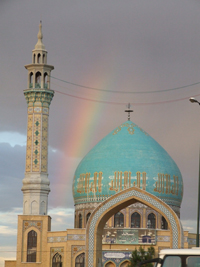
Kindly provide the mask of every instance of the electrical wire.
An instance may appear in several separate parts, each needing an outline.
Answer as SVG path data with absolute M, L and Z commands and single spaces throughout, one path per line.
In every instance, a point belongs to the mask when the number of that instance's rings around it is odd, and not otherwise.
M 100 100 L 96 100 L 83 97 L 77 96 L 72 95 L 67 93 L 56 90 L 53 90 L 56 92 L 60 94 L 64 95 L 78 99 L 87 101 L 99 103 L 103 104 L 120 105 L 125 105 L 129 102 L 124 103 L 118 102 L 112 102 Z M 162 101 L 147 103 L 139 103 L 131 102 L 129 101 L 130 104 L 136 106 L 152 105 L 156 105 L 170 103 L 186 100 L 190 98 L 191 97 L 185 97 L 183 98 L 171 100 Z M 193 95 L 193 97 L 195 97 L 200 96 L 200 94 L 196 94 L 198 95 Z
M 157 93 L 161 93 L 169 91 L 172 91 L 185 88 L 188 88 L 192 86 L 200 84 L 200 82 L 198 82 L 183 86 L 174 88 L 166 89 L 162 90 L 146 91 L 138 91 L 134 92 L 130 91 L 122 91 L 110 90 L 95 88 L 82 85 L 66 81 L 52 76 L 48 76 L 54 79 L 58 80 L 65 83 L 80 87 L 92 90 L 108 92 L 108 93 L 112 93 L 127 94 L 142 94 Z

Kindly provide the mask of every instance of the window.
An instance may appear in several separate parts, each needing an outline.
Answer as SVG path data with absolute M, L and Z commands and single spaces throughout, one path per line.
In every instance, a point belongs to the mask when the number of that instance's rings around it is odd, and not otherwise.
M 186 260 L 186 266 L 190 267 L 194 267 L 192 266 L 196 267 L 200 266 L 200 256 L 189 256 Z
M 52 261 L 52 267 L 62 267 L 62 256 L 58 253 L 56 253 L 53 258 Z
M 178 266 L 176 267 L 181 266 L 181 258 L 178 256 L 167 256 L 164 260 L 163 267 L 167 267 Z
M 156 219 L 154 214 L 152 213 L 151 212 L 148 216 L 147 223 L 147 228 L 150 228 L 155 229 L 156 227 Z
M 36 262 L 36 258 L 37 244 L 37 233 L 33 230 L 32 230 L 28 233 L 27 244 L 27 262 Z
M 86 217 L 86 224 L 88 220 L 91 214 L 92 213 L 88 213 Z
M 37 59 L 37 63 L 40 63 L 40 60 L 41 56 L 42 55 L 38 54 Z
M 114 217 L 114 227 L 115 227 L 118 228 L 116 227 L 123 228 L 124 226 L 124 217 L 123 213 L 119 212 L 115 214 Z
M 83 215 L 79 214 L 79 223 L 78 228 L 82 228 L 82 216 Z
M 33 73 L 31 71 L 29 78 L 29 88 L 33 88 Z
M 130 261 L 125 261 L 119 266 L 122 267 L 128 267 L 130 265 Z
M 44 76 L 44 88 L 48 89 L 46 88 L 48 88 L 48 84 L 47 77 L 48 79 L 48 75 L 45 71 Z
M 168 224 L 165 218 L 162 216 L 161 223 L 161 229 L 163 229 L 167 230 L 168 228 Z
M 107 262 L 105 265 L 105 267 L 115 267 L 116 266 L 113 262 L 109 261 L 111 262 Z
M 41 73 L 39 72 L 37 72 L 35 78 L 35 88 L 41 88 L 40 83 L 41 85 Z
M 85 253 L 83 253 L 79 255 L 76 257 L 75 263 L 75 267 L 85 267 Z
M 140 228 L 140 214 L 136 212 L 134 212 L 131 216 L 131 228 Z

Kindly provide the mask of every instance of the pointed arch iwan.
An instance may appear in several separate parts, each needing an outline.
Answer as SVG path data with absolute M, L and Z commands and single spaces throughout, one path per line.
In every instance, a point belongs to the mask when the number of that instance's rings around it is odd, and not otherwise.
M 86 231 L 86 266 L 91 267 L 96 267 L 100 264 L 102 256 L 102 234 L 105 223 L 109 218 L 117 212 L 126 207 L 136 202 L 140 202 L 148 206 L 161 214 L 165 218 L 168 223 L 171 238 L 170 241 L 170 248 L 182 248 L 184 244 L 183 230 L 182 229 L 181 223 L 178 217 L 171 207 L 157 197 L 143 190 L 136 187 L 132 187 L 119 192 L 112 196 L 103 202 L 94 210 L 89 219 L 87 224 Z

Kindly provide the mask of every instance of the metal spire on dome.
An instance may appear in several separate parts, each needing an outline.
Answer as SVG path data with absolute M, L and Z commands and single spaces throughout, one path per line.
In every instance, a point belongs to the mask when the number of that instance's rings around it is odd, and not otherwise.
M 42 41 L 43 37 L 42 30 L 42 22 L 40 19 L 39 30 L 39 31 L 37 36 L 38 40 L 35 46 L 35 49 L 40 50 L 45 50 L 45 47 Z
M 134 111 L 130 109 L 132 108 L 131 107 L 130 103 L 128 103 L 127 108 L 128 109 L 124 111 L 128 113 L 128 121 L 130 121 L 130 113 Z

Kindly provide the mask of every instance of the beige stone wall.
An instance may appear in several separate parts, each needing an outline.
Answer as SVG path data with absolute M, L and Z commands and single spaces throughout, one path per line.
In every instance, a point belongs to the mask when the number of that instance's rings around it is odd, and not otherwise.
M 16 267 L 16 261 L 8 260 L 6 261 L 5 262 L 5 267 Z
M 17 256 L 16 267 L 20 267 L 25 265 L 26 267 L 33 266 L 31 267 L 40 266 L 50 266 L 48 265 L 49 259 L 49 252 L 47 249 L 47 234 L 51 229 L 51 218 L 50 216 L 30 215 L 19 215 L 18 218 L 18 225 L 17 246 Z M 37 234 L 37 250 L 36 263 L 27 263 L 27 237 L 28 233 L 32 230 L 34 230 Z
M 85 251 L 85 229 L 67 229 L 66 231 L 54 232 L 49 232 L 47 236 L 48 243 L 47 244 L 47 251 L 50 251 L 50 255 L 48 264 L 47 266 L 51 267 L 52 265 L 52 259 L 53 257 L 57 252 L 60 253 L 63 259 L 63 266 L 69 267 L 74 266 L 75 261 L 75 257 L 81 253 Z M 77 250 L 81 247 L 82 248 L 81 250 Z M 74 248 L 78 248 L 75 251 Z M 66 242 L 66 238 L 68 239 Z
M 59 231 L 51 232 L 51 218 L 48 216 L 44 216 L 19 215 L 18 218 L 18 225 L 17 248 L 17 257 L 16 261 L 5 261 L 5 267 L 20 267 L 24 266 L 29 267 L 43 266 L 48 267 L 52 267 L 52 259 L 55 254 L 58 253 L 62 256 L 63 262 L 63 266 L 70 267 L 74 267 L 76 257 L 85 251 L 86 235 L 86 229 L 68 229 L 64 231 Z M 37 263 L 30 263 L 26 262 L 27 250 L 27 233 L 32 230 L 37 231 Z M 166 248 L 170 248 L 171 238 L 169 230 L 157 230 L 157 242 L 154 247 L 156 252 L 157 257 L 159 250 Z M 135 248 L 139 249 L 140 245 L 136 245 L 106 244 L 102 244 L 102 250 L 111 251 L 130 251 L 130 254 Z M 186 248 L 194 246 L 188 244 L 187 240 L 196 240 L 196 234 L 189 234 L 186 230 L 184 233 L 185 240 L 184 247 Z M 146 249 L 150 246 L 145 244 L 141 246 Z
M 196 234 L 192 233 L 188 233 L 188 237 L 187 235 L 188 241 L 188 248 L 196 247 Z
M 19 216 L 18 223 L 17 257 L 17 261 L 5 261 L 5 267 L 19 267 L 23 266 L 30 267 L 28 266 L 34 267 L 39 266 L 52 267 L 52 259 L 55 254 L 58 253 L 62 256 L 63 260 L 63 266 L 70 267 L 74 267 L 76 257 L 85 251 L 85 229 L 68 229 L 64 231 L 59 231 L 51 232 L 50 229 L 51 218 L 48 216 Z M 34 263 L 26 263 L 26 257 L 27 233 L 33 229 L 38 233 L 38 254 L 37 258 L 38 262 Z M 157 242 L 154 248 L 157 256 L 160 250 L 166 248 L 170 248 L 170 231 L 166 230 L 157 230 Z M 139 249 L 140 245 L 132 245 L 110 244 L 102 244 L 102 250 L 111 251 L 128 251 L 131 253 L 135 248 Z M 185 239 L 184 248 L 192 247 L 186 242 L 189 238 L 195 240 L 197 235 L 193 234 L 190 234 L 186 231 L 184 233 Z M 146 249 L 151 246 L 146 244 L 141 246 Z

